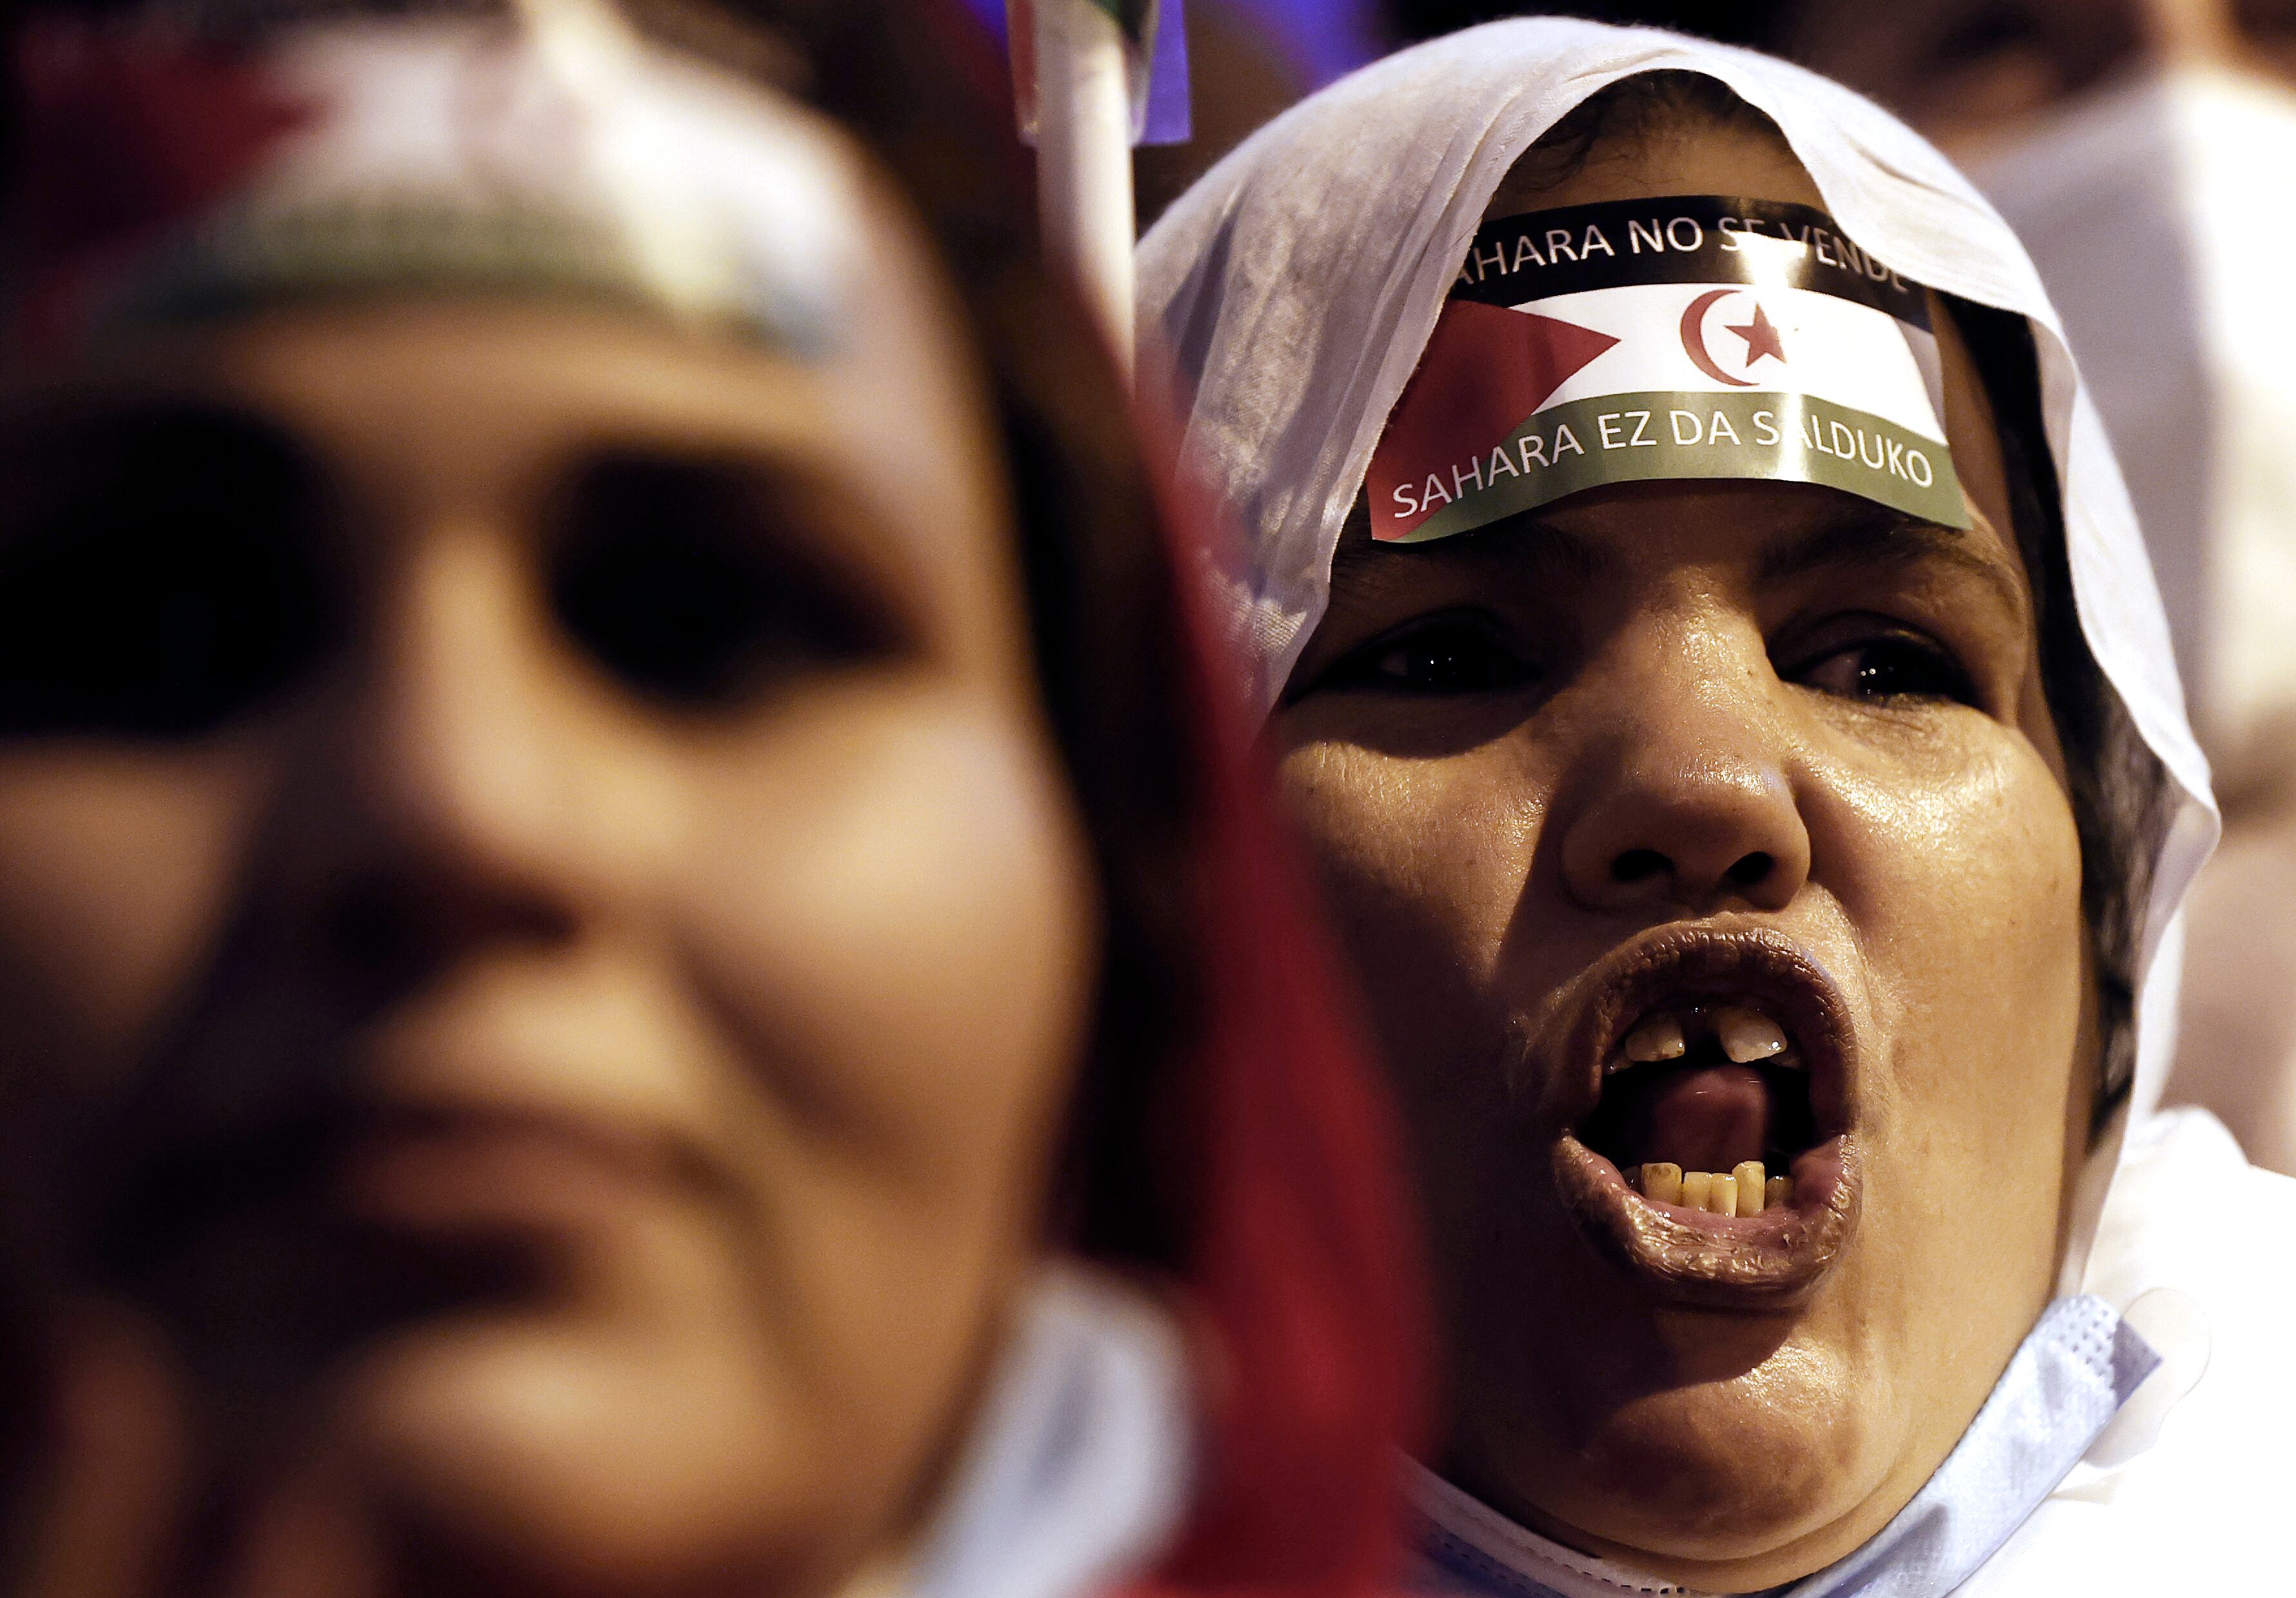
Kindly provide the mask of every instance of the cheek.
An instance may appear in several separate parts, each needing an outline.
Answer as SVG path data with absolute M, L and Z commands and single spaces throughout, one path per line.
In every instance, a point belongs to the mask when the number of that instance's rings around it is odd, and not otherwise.
M 1507 1069 L 1511 997 L 1519 988 L 1501 976 L 1536 844 L 1546 792 L 1519 739 L 1427 762 L 1398 760 L 1344 743 L 1316 743 L 1286 752 L 1278 767 L 1285 803 L 1309 839 L 1415 1156 L 1419 1191 L 1429 1214 L 1444 1221 L 1431 1231 L 1439 1281 L 1452 1286 L 1471 1280 L 1483 1228 L 1466 1220 L 1488 1209 L 1493 1188 L 1489 1174 L 1516 1165 L 1516 1091 Z
M 1343 742 L 1314 742 L 1282 753 L 1278 770 L 1286 805 L 1309 840 L 1377 1004 L 1388 989 L 1415 990 L 1399 973 L 1430 961 L 1478 985 L 1488 981 L 1523 892 L 1545 806 L 1546 786 L 1518 740 L 1498 740 L 1462 755 L 1424 760 L 1399 759 Z
M 0 1050 L 20 1054 L 45 1075 L 83 1078 L 117 1069 L 156 1021 L 179 984 L 201 965 L 220 927 L 244 841 L 259 803 L 260 780 L 253 761 L 225 754 L 146 755 L 105 751 L 32 752 L 0 749 Z
M 940 1297 L 957 1306 L 977 1300 L 996 1272 L 1036 1243 L 1042 1175 L 1078 1058 L 1095 952 L 1089 872 L 1079 828 L 1048 751 L 1011 715 L 946 689 L 862 691 L 783 722 L 756 751 L 727 751 L 708 782 L 673 913 L 693 970 L 750 1067 L 738 1091 L 759 1135 L 756 1177 L 808 1294 L 825 1295 L 862 1327 L 896 1322 Z
M 2067 1091 L 2087 1060 L 2078 1060 L 2087 977 L 2079 842 L 2067 796 L 2045 760 L 2016 733 L 1972 716 L 1931 745 L 1894 762 L 1870 764 L 1832 786 L 1832 824 L 1813 826 L 1820 880 L 1842 901 L 1869 959 L 1889 1061 L 1873 1078 L 1882 1157 L 1910 1167 L 1898 1192 L 1947 1232 L 1972 1213 L 1988 1213 L 2026 1233 L 2053 1236 L 2062 1172 Z

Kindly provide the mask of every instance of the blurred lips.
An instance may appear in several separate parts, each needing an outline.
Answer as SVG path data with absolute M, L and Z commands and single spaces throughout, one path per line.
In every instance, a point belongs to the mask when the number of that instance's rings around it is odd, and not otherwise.
M 174 1059 L 124 1124 L 145 1130 L 99 1152 L 112 1178 L 102 1182 L 95 1246 L 119 1267 L 136 1273 L 220 1229 L 276 1236 L 380 1232 L 414 1244 L 464 1234 L 560 1234 L 629 1217 L 640 1205 L 689 1201 L 740 1206 L 736 1169 L 708 1137 L 691 1134 L 671 1063 L 652 1072 L 608 1071 L 596 1060 L 501 1046 L 499 1028 L 426 1027 L 418 1041 L 324 1045 L 256 1077 L 268 1091 L 206 1093 L 220 1075 L 199 1070 L 209 1050 Z
M 1856 1228 L 1863 1180 L 1856 1109 L 1857 1037 L 1850 1007 L 1834 980 L 1792 941 L 1771 930 L 1673 927 L 1631 941 L 1571 984 L 1546 1034 L 1546 1124 L 1559 1127 L 1551 1167 L 1562 1206 L 1587 1243 L 1652 1295 L 1670 1302 L 1710 1308 L 1759 1310 L 1789 1307 L 1813 1291 L 1838 1262 Z M 1717 1006 L 1744 1006 L 1775 1019 L 1808 1095 L 1808 1142 L 1785 1151 L 1793 1188 L 1790 1200 L 1757 1215 L 1726 1215 L 1649 1199 L 1635 1190 L 1619 1166 L 1587 1141 L 1607 1092 L 1621 1092 L 1626 1071 L 1655 1069 L 1623 1059 L 1627 1034 L 1648 1016 Z
M 651 1190 L 666 1197 L 681 1186 L 682 1164 L 660 1139 L 578 1115 L 488 1106 L 428 1107 L 380 1111 L 349 1140 L 335 1170 L 337 1193 L 350 1219 L 398 1230 L 447 1231 L 563 1227 L 607 1219 Z

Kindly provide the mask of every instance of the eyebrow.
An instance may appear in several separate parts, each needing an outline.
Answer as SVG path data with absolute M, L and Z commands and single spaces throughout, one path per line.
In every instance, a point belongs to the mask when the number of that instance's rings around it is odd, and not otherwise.
M 1356 602 L 1374 602 L 1430 564 L 1475 573 L 1586 578 L 1595 573 L 1607 563 L 1598 549 L 1586 540 L 1529 514 L 1505 518 L 1469 533 L 1423 544 L 1382 542 L 1374 540 L 1359 511 L 1351 513 L 1333 555 L 1332 594 Z
M 1349 518 L 1334 554 L 1331 590 L 1333 603 L 1375 605 L 1431 562 L 1468 575 L 1591 578 L 1609 564 L 1600 548 L 1528 512 L 1466 534 L 1422 545 L 1374 541 L 1360 507 Z M 1768 548 L 1758 567 L 1758 581 L 1765 586 L 1833 566 L 1903 566 L 1931 561 L 1952 566 L 1979 579 L 2022 626 L 2032 625 L 2032 602 L 2016 570 L 2002 559 L 1988 556 L 1968 533 L 1871 502 L 1847 503 L 1811 528 Z
M 1989 556 L 1967 533 L 1874 504 L 1849 507 L 1800 534 L 1766 552 L 1757 572 L 1764 586 L 1827 567 L 1858 564 L 1889 566 L 1927 562 L 1951 565 L 1980 580 L 2021 623 L 2030 625 L 2032 605 L 2024 584 L 2005 560 Z

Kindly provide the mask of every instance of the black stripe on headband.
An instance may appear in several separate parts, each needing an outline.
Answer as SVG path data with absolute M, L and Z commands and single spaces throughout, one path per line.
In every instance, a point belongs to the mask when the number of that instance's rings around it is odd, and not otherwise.
M 1771 284 L 1826 292 L 1884 311 L 1923 330 L 1930 326 L 1926 292 L 1858 249 L 1824 211 L 1795 203 L 1702 194 L 1612 202 L 1541 211 L 1490 221 L 1476 234 L 1451 298 L 1511 307 L 1562 294 L 1633 284 L 1682 283 Z

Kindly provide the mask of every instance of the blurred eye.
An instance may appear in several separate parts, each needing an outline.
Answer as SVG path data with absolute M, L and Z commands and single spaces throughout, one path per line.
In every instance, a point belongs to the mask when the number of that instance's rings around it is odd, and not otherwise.
M 1826 654 L 1792 675 L 1792 680 L 1829 694 L 1862 700 L 1939 700 L 1975 704 L 1977 693 L 1966 672 L 1948 651 L 1933 641 L 1913 633 L 1895 632 L 1862 639 Z
M 289 441 L 243 418 L 192 408 L 169 408 L 26 432 L 0 449 L 0 736 L 84 734 L 183 737 L 201 734 L 261 704 L 305 671 L 336 630 L 314 541 L 322 506 L 316 474 Z
M 1367 688 L 1433 696 L 1453 696 L 1504 691 L 1536 681 L 1538 670 L 1502 640 L 1496 626 L 1487 618 L 1472 614 L 1447 614 L 1417 621 L 1359 649 L 1328 674 L 1322 686 L 1332 688 Z
M 732 707 L 800 674 L 859 663 L 889 654 L 898 639 L 890 608 L 873 600 L 864 582 L 810 556 L 835 516 L 796 489 L 770 482 L 746 463 L 627 455 L 594 459 L 579 471 L 566 490 L 561 513 L 562 540 L 551 584 L 555 611 L 572 638 L 632 691 L 693 709 Z

